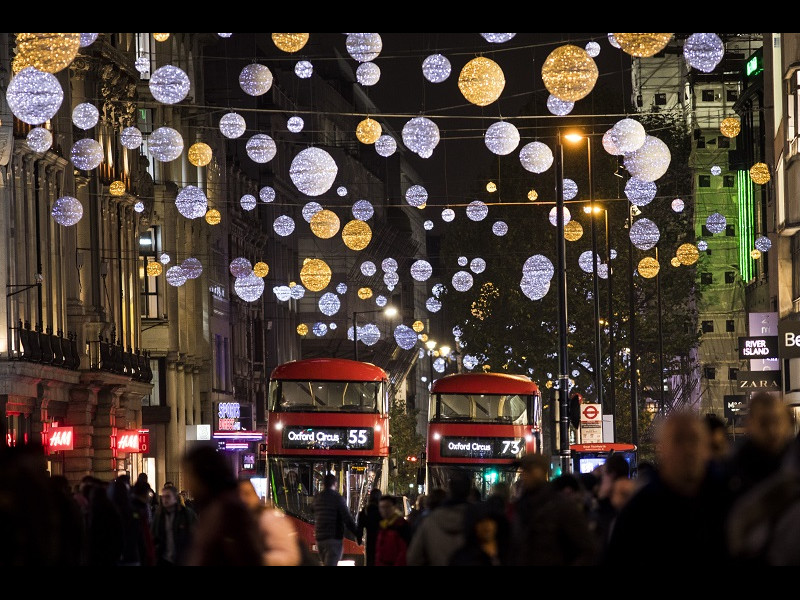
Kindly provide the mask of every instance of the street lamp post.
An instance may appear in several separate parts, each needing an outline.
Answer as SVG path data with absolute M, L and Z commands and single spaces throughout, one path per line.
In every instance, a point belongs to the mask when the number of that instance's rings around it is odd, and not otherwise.
M 558 450 L 561 473 L 571 473 L 571 455 L 569 433 L 569 373 L 567 333 L 568 321 L 567 307 L 566 252 L 566 241 L 564 236 L 563 149 L 561 142 L 561 134 L 558 130 L 554 155 L 554 170 L 556 178 L 557 265 L 558 283 L 558 321 L 559 343 L 558 357 L 559 361 L 558 384 L 557 388 L 559 412 L 559 446 Z
M 357 319 L 359 314 L 371 314 L 382 313 L 390 319 L 398 314 L 398 310 L 393 306 L 389 306 L 383 309 L 379 309 L 362 311 L 354 311 L 352 314 L 353 328 L 354 360 L 359 361 L 358 342 Z

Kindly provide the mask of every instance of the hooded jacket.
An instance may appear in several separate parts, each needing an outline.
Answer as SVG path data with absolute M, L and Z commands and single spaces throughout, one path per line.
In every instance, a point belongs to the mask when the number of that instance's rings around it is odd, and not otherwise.
M 467 511 L 469 505 L 465 502 L 459 503 L 447 503 L 434 510 L 423 519 L 415 530 L 407 552 L 407 566 L 448 566 L 453 553 L 465 543 L 465 519 Z

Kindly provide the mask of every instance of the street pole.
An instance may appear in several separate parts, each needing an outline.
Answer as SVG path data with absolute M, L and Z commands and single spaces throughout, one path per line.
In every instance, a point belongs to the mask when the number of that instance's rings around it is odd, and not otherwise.
M 607 321 L 609 333 L 609 379 L 608 402 L 610 411 L 613 419 L 612 436 L 612 442 L 616 442 L 615 370 L 615 338 L 613 326 L 613 298 L 611 257 L 610 234 L 609 228 L 608 209 L 604 208 L 605 221 L 606 263 L 608 266 L 607 289 L 608 293 L 608 317 Z
M 665 416 L 664 374 L 664 359 L 663 342 L 661 288 L 660 281 L 660 267 L 656 276 L 657 298 L 658 322 L 659 358 L 659 380 L 660 390 L 659 413 L 662 417 Z M 659 259 L 658 248 L 656 245 L 655 256 L 657 263 Z
M 630 373 L 631 427 L 631 443 L 638 446 L 639 441 L 638 418 L 638 383 L 636 349 L 636 307 L 634 285 L 634 246 L 632 241 L 629 241 L 629 315 L 630 337 L 629 343 L 630 347 L 629 361 Z M 633 216 L 629 206 L 629 233 L 630 228 L 633 224 Z
M 567 308 L 567 287 L 565 254 L 566 256 L 566 243 L 564 235 L 563 150 L 560 137 L 560 131 L 558 131 L 554 156 L 556 181 L 557 243 L 558 305 L 559 357 L 558 389 L 559 419 L 559 457 L 561 472 L 565 474 L 572 472 L 569 432 L 569 401 L 568 397 L 569 373 L 567 334 L 568 321 Z
M 357 361 L 359 360 L 358 353 L 358 349 L 357 326 L 357 312 L 353 312 L 353 332 L 354 354 L 354 360 Z
M 602 362 L 600 316 L 599 281 L 599 263 L 596 218 L 593 194 L 591 151 L 591 136 L 587 136 L 589 180 L 589 194 L 591 205 L 591 238 L 593 258 L 593 294 L 594 316 L 594 330 L 595 338 L 594 343 L 595 357 L 594 374 L 597 403 L 603 406 L 602 371 L 601 366 Z

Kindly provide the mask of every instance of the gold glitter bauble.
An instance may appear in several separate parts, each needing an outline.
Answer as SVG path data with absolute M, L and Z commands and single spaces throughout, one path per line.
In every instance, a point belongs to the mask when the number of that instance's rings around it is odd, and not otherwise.
M 153 277 L 161 275 L 163 271 L 163 267 L 161 263 L 157 261 L 149 261 L 146 268 L 147 275 Z
M 651 257 L 645 257 L 638 263 L 638 272 L 642 277 L 650 279 L 656 276 L 661 268 L 658 261 Z
M 57 73 L 70 65 L 80 49 L 80 33 L 18 33 L 16 37 L 17 47 L 17 54 L 22 57 L 20 61 L 41 71 L 52 73 Z
M 761 185 L 765 184 L 770 181 L 770 174 L 768 166 L 764 163 L 757 163 L 752 166 L 749 173 L 752 181 L 757 184 Z
M 538 198 L 538 193 L 536 190 L 532 189 L 528 192 L 527 196 L 530 201 L 536 201 Z
M 614 36 L 621 49 L 628 54 L 635 57 L 651 57 L 663 50 L 673 37 L 673 33 L 613 33 Z
M 762 254 L 760 250 L 756 249 L 755 249 L 750 252 L 750 257 L 754 260 L 758 260 L 761 258 Z
M 685 243 L 678 247 L 676 253 L 676 257 L 682 265 L 689 266 L 697 262 L 699 258 L 699 250 L 693 243 Z
M 673 267 L 679 267 L 681 266 L 681 262 L 680 261 L 677 257 L 673 257 L 670 262 Z
M 209 145 L 202 142 L 197 142 L 190 147 L 187 154 L 188 159 L 191 164 L 198 167 L 202 167 L 207 165 L 211 162 L 213 154 L 211 147 Z
M 253 267 L 253 274 L 260 278 L 264 278 L 269 272 L 269 268 L 267 264 L 262 261 L 258 261 Z
M 725 137 L 732 138 L 736 137 L 740 133 L 741 129 L 741 123 L 739 118 L 735 117 L 730 117 L 723 120 L 720 125 L 720 131 Z
M 221 221 L 221 214 L 219 210 L 215 209 L 211 209 L 206 212 L 205 219 L 209 225 L 218 225 Z
M 124 195 L 126 191 L 126 187 L 123 181 L 116 180 L 111 183 L 109 187 L 109 194 L 115 197 L 119 197 Z
M 332 275 L 331 269 L 326 262 L 320 259 L 316 259 L 306 258 L 300 273 L 300 279 L 307 290 L 314 292 L 318 292 L 323 290 L 329 285 Z
M 360 299 L 365 300 L 371 298 L 373 294 L 372 289 L 368 287 L 363 287 L 359 289 L 357 293 Z
M 491 182 L 487 183 L 486 188 L 487 192 L 492 193 L 496 191 L 497 190 L 497 186 L 494 182 Z
M 421 341 L 424 343 L 428 341 L 428 335 L 423 333 L 419 337 L 420 341 Z
M 272 33 L 271 36 L 276 47 L 281 50 L 288 53 L 293 53 L 302 49 L 308 41 L 309 37 L 309 33 Z
M 356 129 L 356 136 L 359 141 L 365 144 L 374 144 L 379 139 L 382 134 L 382 127 L 378 122 L 368 117 L 359 123 Z
M 422 321 L 416 320 L 412 325 L 412 329 L 417 333 L 421 333 L 424 329 L 424 324 Z
M 477 57 L 466 64 L 459 75 L 458 86 L 464 97 L 470 102 L 479 106 L 485 106 L 497 100 L 504 89 L 505 83 L 504 73 L 497 63 L 485 57 Z
M 313 233 L 318 237 L 324 239 L 330 239 L 338 233 L 340 226 L 340 220 L 334 212 L 324 209 L 315 213 L 310 220 L 310 227 Z
M 161 42 L 167 41 L 170 37 L 170 33 L 153 33 L 153 37 L 156 41 Z
M 356 251 L 364 250 L 370 243 L 372 236 L 372 232 L 370 227 L 366 222 L 359 220 L 352 220 L 346 224 L 342 230 L 342 238 L 345 245 L 349 248 Z
M 567 241 L 577 241 L 582 238 L 583 232 L 583 227 L 577 220 L 571 220 L 564 225 L 564 236 Z
M 308 334 L 309 330 L 308 326 L 306 324 L 302 323 L 298 325 L 296 329 L 297 333 L 301 336 L 305 336 Z
M 545 86 L 552 95 L 561 100 L 574 102 L 583 98 L 589 94 L 594 87 L 598 77 L 598 69 L 593 59 L 583 48 L 571 44 L 567 44 L 554 49 L 544 62 L 542 69 L 542 78 Z

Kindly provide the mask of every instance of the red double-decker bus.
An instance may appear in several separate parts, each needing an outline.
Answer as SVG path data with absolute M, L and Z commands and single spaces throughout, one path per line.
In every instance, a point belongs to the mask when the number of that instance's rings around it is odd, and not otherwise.
M 537 385 L 527 376 L 496 373 L 465 373 L 449 375 L 432 382 L 426 457 L 426 492 L 436 487 L 446 488 L 448 480 L 455 470 L 468 471 L 475 485 L 484 499 L 495 484 L 501 483 L 512 486 L 518 477 L 517 461 L 524 455 L 541 451 L 541 397 Z
M 384 370 L 372 364 L 342 359 L 317 358 L 290 362 L 273 369 L 269 384 L 269 408 L 267 418 L 267 465 L 268 491 L 273 503 L 294 519 L 299 533 L 312 551 L 316 552 L 314 533 L 313 496 L 321 490 L 324 475 L 331 472 L 338 477 L 339 489 L 355 519 L 365 504 L 372 488 L 387 489 L 389 448 L 389 378 Z M 345 538 L 343 560 L 356 565 L 364 564 L 364 549 L 354 541 Z

